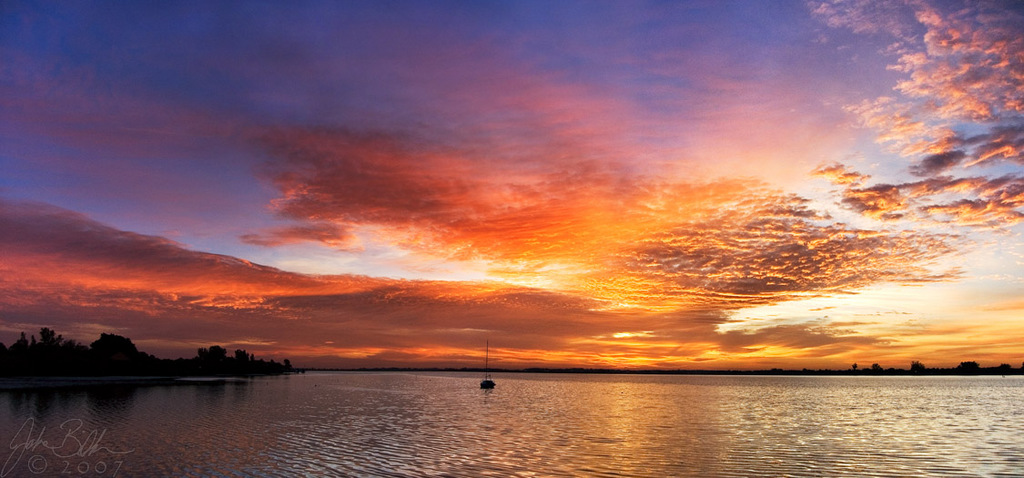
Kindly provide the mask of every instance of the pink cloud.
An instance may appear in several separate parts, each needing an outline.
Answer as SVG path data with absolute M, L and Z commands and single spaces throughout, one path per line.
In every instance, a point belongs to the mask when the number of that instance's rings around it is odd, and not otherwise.
M 326 223 L 274 228 L 258 233 L 245 234 L 239 238 L 244 242 L 250 244 L 270 247 L 307 241 L 318 242 L 339 250 L 349 250 L 355 246 L 356 238 L 348 228 L 340 224 Z
M 873 2 L 852 2 L 843 7 L 823 3 L 817 10 L 831 26 L 852 26 L 860 32 L 890 31 L 900 39 L 902 53 L 891 69 L 907 75 L 894 86 L 900 97 L 884 96 L 846 108 L 860 118 L 863 125 L 878 131 L 878 142 L 891 144 L 903 156 L 927 155 L 911 168 L 915 174 L 926 175 L 944 173 L 961 164 L 969 167 L 1001 158 L 1020 163 L 1020 116 L 1024 108 L 1024 37 L 1020 33 L 1021 13 L 1013 9 L 1003 9 L 997 4 L 977 4 L 954 12 L 944 12 L 926 2 L 915 2 L 907 5 L 915 11 L 915 20 L 909 22 L 926 30 L 922 41 L 897 33 L 898 29 L 883 26 L 895 21 L 907 22 L 905 17 L 884 18 L 871 14 L 884 10 Z M 961 132 L 965 122 L 977 124 L 991 133 L 968 136 Z
M 1022 206 L 1016 192 L 1020 180 L 1015 176 L 988 178 L 980 176 L 957 177 L 963 169 L 1023 164 L 1020 120 L 1024 102 L 1024 40 L 1020 27 L 1024 18 L 1018 10 L 996 3 L 978 3 L 951 12 L 948 6 L 915 1 L 906 5 L 915 12 L 913 21 L 899 15 L 886 19 L 873 14 L 885 8 L 859 1 L 842 6 L 823 4 L 816 11 L 828 24 L 865 33 L 888 32 L 898 38 L 900 57 L 890 69 L 907 75 L 893 87 L 900 97 L 882 97 L 846 108 L 860 117 L 862 124 L 878 131 L 878 141 L 894 146 L 896 152 L 914 161 L 907 170 L 923 180 L 891 184 L 869 184 L 865 178 L 850 175 L 842 165 L 819 169 L 818 174 L 841 186 L 842 205 L 872 218 L 886 220 L 926 220 L 977 228 L 1008 228 L 1021 222 Z M 924 29 L 922 39 L 900 33 L 908 30 L 891 26 L 893 21 L 905 22 L 905 26 Z
M 868 34 L 885 33 L 898 38 L 910 38 L 914 32 L 910 23 L 915 12 L 904 2 L 889 0 L 855 0 L 843 2 L 829 1 L 811 2 L 807 3 L 813 14 L 827 23 L 830 27 L 839 28 L 848 28 L 854 32 Z
M 1020 26 L 1024 19 L 1019 12 L 1009 9 L 988 10 L 986 6 L 980 4 L 977 10 L 964 10 L 952 15 L 942 15 L 926 7 L 919 9 L 919 20 L 929 28 L 924 38 L 928 59 L 905 62 L 911 78 L 898 84 L 897 89 L 911 97 L 926 98 L 936 102 L 936 112 L 942 117 L 987 121 L 1024 112 L 1024 39 L 1020 34 Z
M 981 3 L 950 12 L 948 5 L 936 6 L 926 1 L 905 3 L 901 2 L 856 1 L 841 3 L 822 2 L 812 6 L 812 11 L 832 27 L 846 27 L 858 33 L 887 33 L 899 41 L 900 58 L 891 68 L 909 75 L 894 88 L 909 98 L 928 101 L 916 114 L 934 115 L 936 120 L 990 121 L 1024 112 L 1024 56 L 1024 40 L 1020 34 L 1020 26 L 1024 18 L 1019 11 L 996 3 Z M 889 121 L 890 126 L 909 126 L 916 123 L 911 120 Z M 891 119 L 903 117 L 890 101 Z M 914 31 L 924 29 L 923 41 L 919 41 Z M 887 135 L 908 133 L 904 127 L 902 132 L 882 132 Z

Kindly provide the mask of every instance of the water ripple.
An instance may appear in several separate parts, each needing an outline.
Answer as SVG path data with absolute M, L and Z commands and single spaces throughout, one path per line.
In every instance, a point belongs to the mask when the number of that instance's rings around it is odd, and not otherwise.
M 0 440 L 9 440 L 28 416 L 53 429 L 68 418 L 81 418 L 91 429 L 104 429 L 107 446 L 134 449 L 117 476 L 237 476 L 516 477 L 817 476 L 1021 476 L 1024 464 L 1024 407 L 1020 403 L 1024 380 L 977 377 L 762 377 L 553 375 L 499 374 L 497 390 L 481 391 L 475 385 L 478 377 L 462 374 L 404 374 L 312 373 L 301 376 L 262 378 L 231 384 L 140 388 L 101 393 L 76 392 L 0 394 Z

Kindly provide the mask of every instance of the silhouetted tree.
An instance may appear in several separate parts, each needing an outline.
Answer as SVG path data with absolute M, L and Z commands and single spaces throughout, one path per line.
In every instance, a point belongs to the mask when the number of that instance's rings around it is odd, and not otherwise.
M 44 347 L 59 347 L 63 342 L 63 337 L 55 333 L 52 329 L 46 327 L 40 328 L 40 339 L 37 345 Z
M 139 358 L 140 354 L 137 348 L 130 339 L 119 335 L 102 333 L 99 339 L 90 344 L 90 349 L 97 357 L 105 359 L 120 358 L 131 360 Z
M 872 363 L 871 370 L 874 372 L 879 372 L 883 371 L 883 369 L 878 363 L 874 363 L 873 365 Z
M 26 353 L 29 347 L 29 343 L 24 332 L 21 331 L 20 338 L 13 343 L 9 349 L 13 353 Z
M 44 327 L 40 331 L 40 340 L 36 340 L 34 334 L 30 339 L 26 338 L 26 334 L 22 332 L 19 339 L 3 354 L 3 360 L 0 364 L 0 374 L 9 375 L 50 375 L 67 374 L 74 375 L 83 373 L 87 367 L 89 361 L 83 357 L 85 349 L 72 340 L 65 340 L 50 328 Z
M 48 327 L 40 329 L 39 340 L 32 336 L 30 340 L 24 332 L 9 348 L 0 343 L 0 375 L 10 376 L 43 375 L 150 375 L 243 374 L 283 373 L 289 369 L 274 361 L 256 360 L 255 355 L 237 349 L 230 359 L 225 348 L 217 345 L 198 349 L 198 356 L 194 359 L 161 360 L 138 350 L 129 338 L 113 334 L 103 334 L 87 348 L 73 340 L 67 340 Z
M 210 358 L 215 361 L 222 361 L 226 360 L 228 351 L 225 348 L 218 345 L 210 346 Z
M 913 361 L 911 365 L 910 369 L 912 373 L 922 373 L 926 371 L 926 367 L 919 361 Z
M 856 371 L 858 369 L 858 365 L 857 363 L 853 363 L 851 368 L 852 368 L 853 371 Z
M 208 348 L 201 348 L 197 350 L 197 355 L 201 362 L 216 363 L 223 362 L 227 357 L 227 350 L 220 346 L 215 345 Z
M 957 369 L 964 373 L 976 373 L 980 371 L 980 367 L 977 361 L 966 361 L 965 362 L 961 362 Z

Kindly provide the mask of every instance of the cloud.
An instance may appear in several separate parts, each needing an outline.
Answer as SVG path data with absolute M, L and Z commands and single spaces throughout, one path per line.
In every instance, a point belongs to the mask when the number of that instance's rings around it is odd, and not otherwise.
M 1023 165 L 1024 134 L 1021 125 L 1024 103 L 1024 12 L 1009 3 L 983 2 L 952 10 L 950 5 L 911 1 L 905 5 L 915 13 L 912 21 L 903 16 L 881 17 L 874 14 L 887 7 L 854 2 L 841 5 L 828 4 L 812 7 L 820 17 L 833 27 L 848 27 L 862 33 L 889 33 L 898 39 L 898 58 L 889 68 L 904 75 L 893 87 L 898 96 L 885 96 L 846 107 L 860 118 L 862 124 L 879 132 L 877 140 L 911 161 L 907 171 L 923 179 L 914 182 L 872 184 L 843 165 L 824 166 L 815 172 L 840 187 L 841 205 L 873 219 L 936 222 L 967 227 L 1005 230 L 1021 222 L 1022 204 L 1019 198 L 1020 178 L 1016 176 L 984 177 L 981 167 Z M 904 32 L 919 28 L 924 34 L 920 38 Z M 963 176 L 963 170 L 971 170 L 973 175 Z M 894 28 L 894 20 L 906 25 Z
M 830 165 L 822 165 L 815 169 L 811 174 L 815 176 L 824 178 L 835 184 L 847 186 L 848 185 L 858 185 L 867 181 L 871 177 L 852 170 L 846 166 L 839 163 L 834 163 Z
M 900 38 L 902 53 L 890 69 L 906 75 L 893 86 L 900 97 L 885 96 L 848 106 L 847 110 L 857 115 L 863 124 L 878 131 L 878 142 L 890 144 L 904 156 L 926 155 L 910 171 L 921 176 L 945 173 L 957 165 L 973 166 L 997 159 L 1009 160 L 1021 165 L 1021 116 L 1024 112 L 1024 38 L 1020 25 L 1024 24 L 1024 12 L 999 2 L 974 4 L 957 11 L 947 12 L 926 2 L 913 2 L 906 5 L 915 11 L 914 20 L 907 25 L 925 29 L 922 41 L 905 36 L 890 24 L 895 21 L 907 23 L 907 18 L 898 16 L 886 18 L 871 14 L 880 10 L 876 2 L 851 2 L 843 6 L 824 4 L 814 9 L 830 26 L 852 26 L 856 32 L 888 31 Z M 975 123 L 989 133 L 966 135 L 964 124 Z
M 994 178 L 979 176 L 966 177 L 936 176 L 916 181 L 897 184 L 879 184 L 866 187 L 856 187 L 856 183 L 850 183 L 841 178 L 834 183 L 840 186 L 841 203 L 848 208 L 871 218 L 881 220 L 925 220 L 942 222 L 964 226 L 997 229 L 1005 229 L 1021 222 L 1024 212 L 1024 177 L 1013 175 L 1005 175 Z M 831 168 L 846 171 L 843 166 L 834 166 Z M 818 175 L 831 179 L 826 173 Z
M 393 133 L 360 133 L 347 130 L 290 130 L 271 133 L 261 139 L 271 156 L 263 172 L 281 193 L 272 206 L 283 217 L 312 224 L 334 223 L 347 231 L 360 228 L 397 247 L 454 260 L 480 259 L 515 265 L 522 269 L 533 269 L 615 237 L 595 237 L 591 232 L 615 221 L 617 215 L 634 206 L 643 189 L 621 174 L 618 165 L 573 159 L 519 158 L 500 161 L 469 150 Z M 610 229 L 610 236 L 617 236 L 621 233 Z
M 1020 311 L 1024 310 L 1024 300 L 1007 300 L 1009 301 L 1004 301 L 985 306 L 983 310 L 992 311 Z
M 190 251 L 169 239 L 118 230 L 94 221 L 78 213 L 44 204 L 0 201 L 0 241 L 8 253 L 5 267 L 20 271 L 17 276 L 35 280 L 58 280 L 72 283 L 121 285 L 144 284 L 150 287 L 178 292 L 210 292 L 228 294 L 246 293 L 253 290 L 273 290 L 290 289 L 297 286 L 313 286 L 314 282 L 302 276 L 228 256 Z
M 912 98 L 925 98 L 934 103 L 932 110 L 941 117 L 975 121 L 989 121 L 1024 113 L 1024 39 L 1021 35 L 1020 25 L 1024 24 L 1024 13 L 1014 8 L 1002 8 L 1005 4 L 983 4 L 951 14 L 944 14 L 924 4 L 918 4 L 918 20 L 928 28 L 924 38 L 925 50 L 923 59 L 920 53 L 905 55 L 900 64 L 900 70 L 909 73 L 910 78 L 897 83 L 897 90 Z
M 195 347 L 217 343 L 313 364 L 351 365 L 384 364 L 400 355 L 419 364 L 473 363 L 481 337 L 501 335 L 509 365 L 565 364 L 630 365 L 647 348 L 667 364 L 690 364 L 708 350 L 733 347 L 734 339 L 715 331 L 738 308 L 817 294 L 845 293 L 878 281 L 915 282 L 948 279 L 927 271 L 923 264 L 943 253 L 942 238 L 815 226 L 825 218 L 808 209 L 806 199 L 783 194 L 767 201 L 755 190 L 708 185 L 661 190 L 660 198 L 668 200 L 647 213 L 682 212 L 709 198 L 720 198 L 689 212 L 689 220 L 675 219 L 676 226 L 634 241 L 616 241 L 613 248 L 584 250 L 566 260 L 595 271 L 567 275 L 559 288 L 548 290 L 490 282 L 410 281 L 346 275 L 318 276 L 292 273 L 226 256 L 188 250 L 173 241 L 114 229 L 70 211 L 39 203 L 0 202 L 0 243 L 6 254 L 0 270 L 0 322 L 8 329 L 48 326 L 87 340 L 102 330 L 130 336 L 151 352 L 167 356 L 189 355 Z M 624 330 L 645 330 L 641 336 L 613 337 Z M 700 202 L 690 195 L 703 192 Z
M 856 116 L 862 126 L 875 130 L 878 134 L 876 141 L 887 145 L 893 151 L 905 156 L 918 154 L 924 151 L 930 146 L 953 134 L 946 125 L 937 123 L 921 112 L 921 108 L 913 103 L 886 96 L 871 100 L 865 100 L 855 105 L 847 105 L 845 109 Z
M 862 174 L 842 164 L 834 163 L 830 165 L 821 165 L 813 171 L 810 175 L 823 178 L 836 185 L 841 186 L 841 205 L 871 218 L 883 220 L 894 220 L 902 218 L 906 215 L 910 200 L 899 185 L 884 184 L 868 185 L 869 175 Z
M 266 170 L 283 195 L 273 203 L 284 216 L 297 221 L 334 220 L 352 227 L 378 230 L 394 246 L 455 261 L 469 259 L 486 262 L 492 275 L 513 280 L 536 279 L 557 290 L 591 296 L 609 304 L 604 307 L 628 306 L 660 310 L 699 307 L 732 309 L 793 299 L 798 296 L 852 291 L 873 283 L 949 280 L 954 273 L 928 271 L 922 265 L 952 251 L 945 236 L 922 233 L 867 231 L 832 223 L 827 214 L 811 209 L 809 199 L 768 189 L 755 181 L 733 180 L 703 183 L 670 182 L 639 176 L 623 176 L 608 165 L 551 163 L 549 170 L 528 167 L 516 174 L 489 174 L 476 168 L 480 159 L 463 151 L 392 135 L 319 130 L 277 133 L 269 141 L 275 159 Z M 863 213 L 890 220 L 904 214 L 911 203 L 899 186 L 852 187 L 870 178 L 839 165 L 818 168 L 817 173 L 849 187 L 843 203 Z
M 947 217 L 949 221 L 962 225 L 986 227 L 1009 227 L 1024 221 L 1024 213 L 1017 210 L 1022 204 L 1020 200 L 1016 199 L 1011 202 L 998 200 L 968 199 L 963 199 L 953 202 L 926 206 L 922 208 L 930 214 Z
M 1018 115 L 1024 111 L 1024 44 L 1020 26 L 1024 20 L 1024 13 L 1009 3 L 997 2 L 982 2 L 954 11 L 950 5 L 934 5 L 928 1 L 904 2 L 853 1 L 849 2 L 823 2 L 811 5 L 812 12 L 830 26 L 849 28 L 855 32 L 868 34 L 885 33 L 897 39 L 900 56 L 890 69 L 908 74 L 894 88 L 908 99 L 924 99 L 927 103 L 913 111 L 933 115 L 940 120 L 991 121 Z M 873 105 L 889 110 L 891 118 L 906 118 L 909 103 L 894 102 L 891 98 L 881 98 Z M 909 120 L 905 121 L 890 121 L 889 126 L 923 124 Z M 907 128 L 895 128 L 904 130 L 884 134 L 906 134 Z M 882 115 L 870 114 L 866 116 L 881 119 Z
M 245 234 L 239 237 L 244 242 L 250 244 L 269 247 L 278 246 L 300 242 L 309 241 L 318 242 L 339 250 L 349 250 L 355 246 L 356 238 L 349 228 L 339 224 L 326 222 L 315 224 L 274 228 L 258 233 Z
M 486 194 L 480 179 L 475 175 L 487 175 L 484 170 L 459 157 L 458 153 L 424 147 L 413 138 L 377 133 L 362 133 L 345 130 L 317 130 L 273 131 L 259 140 L 279 162 L 268 164 L 265 171 L 283 195 L 273 205 L 283 216 L 300 218 L 321 217 L 326 220 L 339 220 L 351 222 L 400 223 L 428 220 L 452 221 L 475 211 L 462 209 L 469 196 Z
M 804 324 L 786 324 L 770 326 L 752 330 L 734 330 L 723 333 L 720 340 L 723 350 L 733 352 L 754 352 L 769 348 L 781 348 L 800 351 L 804 353 L 812 352 L 817 355 L 828 355 L 857 349 L 863 347 L 885 345 L 887 342 L 879 338 L 861 335 L 851 330 L 844 330 L 811 322 Z
M 807 2 L 812 14 L 820 18 L 832 28 L 847 28 L 856 33 L 874 34 L 883 33 L 900 38 L 910 38 L 914 32 L 910 24 L 913 17 L 913 12 L 905 2 L 884 0 L 855 0 L 851 1 L 831 1 Z
M 968 156 L 963 151 L 955 150 L 930 155 L 922 159 L 919 164 L 912 167 L 911 170 L 914 174 L 921 176 L 930 176 L 945 172 L 962 162 Z
M 782 197 L 775 205 L 761 197 L 751 203 L 723 204 L 719 211 L 648 237 L 623 251 L 616 267 L 611 268 L 619 277 L 614 283 L 613 290 L 661 295 L 661 299 L 677 304 L 698 304 L 726 310 L 774 303 L 817 295 L 842 293 L 880 282 L 910 283 L 953 279 L 955 272 L 930 272 L 924 265 L 952 252 L 948 237 L 907 231 L 891 232 L 860 230 L 837 223 L 821 225 L 819 216 L 808 216 L 797 198 Z
M 988 133 L 967 136 L 949 131 L 939 139 L 931 142 L 923 141 L 906 152 L 915 154 L 922 153 L 927 155 L 910 167 L 910 172 L 918 176 L 930 176 L 953 173 L 956 166 L 961 166 L 966 169 L 978 166 L 992 166 L 1004 162 L 1020 165 L 1024 163 L 1024 126 L 1012 123 L 991 126 Z
M 854 1 L 813 3 L 812 12 L 830 26 L 895 40 L 890 73 L 903 79 L 889 95 L 846 108 L 908 160 L 914 180 L 877 179 L 838 163 L 815 170 L 837 186 L 841 207 L 887 222 L 878 228 L 840 223 L 808 199 L 749 180 L 705 180 L 704 171 L 758 175 L 795 170 L 814 150 L 832 154 L 823 137 L 847 134 L 823 110 L 820 92 L 849 84 L 818 76 L 799 54 L 800 31 L 785 41 L 759 41 L 778 24 L 716 19 L 663 9 L 566 18 L 575 28 L 550 30 L 536 12 L 513 9 L 499 20 L 479 10 L 410 7 L 400 12 L 353 5 L 315 11 L 320 28 L 306 28 L 308 11 L 261 6 L 262 12 L 138 5 L 114 13 L 85 7 L 67 15 L 73 25 L 108 25 L 69 36 L 41 35 L 18 24 L 2 53 L 13 65 L 0 102 L 18 115 L 20 127 L 57 143 L 31 152 L 39 157 L 64 148 L 93 150 L 92 156 L 152 158 L 187 147 L 208 177 L 246 176 L 218 159 L 232 155 L 265 160 L 259 172 L 277 196 L 270 205 L 284 226 L 245 231 L 242 242 L 268 247 L 310 241 L 348 252 L 383 249 L 457 268 L 466 263 L 504 283 L 407 281 L 349 275 L 302 275 L 222 255 L 199 252 L 171 240 L 112 228 L 74 212 L 39 204 L 0 202 L 3 323 L 62 324 L 87 330 L 106 325 L 169 350 L 187 349 L 204 340 L 227 340 L 310 357 L 339 357 L 351 363 L 466 360 L 486 333 L 500 334 L 516 361 L 627 359 L 645 354 L 667 361 L 705 360 L 704 350 L 738 353 L 770 347 L 845 350 L 876 339 L 810 324 L 771 327 L 742 333 L 718 333 L 736 310 L 818 296 L 849 294 L 882 283 L 911 284 L 956 279 L 958 272 L 937 265 L 961 246 L 956 236 L 897 228 L 911 220 L 991 228 L 1020 221 L 1019 177 L 982 178 L 981 167 L 1021 164 L 1019 17 L 994 15 L 982 4 L 941 16 L 924 3 Z M 177 37 L 137 18 L 192 19 Z M 20 50 L 18 39 L 38 38 L 45 48 Z M 731 33 L 709 43 L 703 33 L 719 26 Z M 827 83 L 822 91 L 797 88 L 809 81 Z M 252 193 L 238 204 L 266 204 Z M 42 14 L 23 25 L 61 19 Z M 673 28 L 642 28 L 653 19 Z M 757 37 L 758 48 L 734 48 Z M 63 24 L 39 32 L 73 31 Z M 264 191 L 244 181 L 236 189 Z
M 842 204 L 869 217 L 882 220 L 893 220 L 903 218 L 908 205 L 907 200 L 902 193 L 899 186 L 887 184 L 880 184 L 862 188 L 849 188 L 845 190 L 842 200 Z
M 973 147 L 973 157 L 968 166 L 988 164 L 1001 160 L 1005 160 L 1020 165 L 1024 165 L 1024 125 L 1018 124 L 1008 124 L 993 127 L 989 133 L 978 135 L 964 139 L 964 144 Z
M 259 347 L 264 350 L 297 350 L 330 337 L 339 351 L 347 349 L 463 344 L 468 346 L 488 330 L 508 333 L 510 344 L 527 343 L 557 348 L 567 333 L 603 333 L 618 328 L 600 315 L 593 300 L 550 292 L 486 283 L 407 281 L 341 275 L 316 276 L 291 273 L 230 257 L 192 251 L 165 239 L 116 230 L 76 213 L 44 204 L 4 202 L 0 202 L 0 240 L 5 252 L 0 284 L 1 320 L 89 332 L 114 330 L 155 346 L 154 351 L 181 353 L 204 343 L 219 341 L 274 344 Z M 452 339 L 453 330 L 463 330 L 458 335 L 472 338 Z

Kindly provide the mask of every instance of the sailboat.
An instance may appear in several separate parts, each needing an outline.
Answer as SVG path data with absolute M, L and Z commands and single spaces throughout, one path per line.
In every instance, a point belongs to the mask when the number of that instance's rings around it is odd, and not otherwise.
M 481 381 L 480 386 L 481 389 L 492 389 L 495 387 L 495 383 L 488 372 L 489 350 L 489 340 L 486 344 L 485 361 L 485 375 L 483 380 Z

